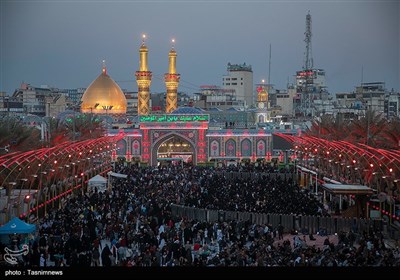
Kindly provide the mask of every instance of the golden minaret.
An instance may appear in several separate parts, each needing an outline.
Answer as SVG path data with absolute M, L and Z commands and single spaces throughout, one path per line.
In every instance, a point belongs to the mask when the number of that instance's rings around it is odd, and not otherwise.
M 169 53 L 169 72 L 164 75 L 165 82 L 167 90 L 166 97 L 166 113 L 170 113 L 177 109 L 177 90 L 179 83 L 180 78 L 180 74 L 176 74 L 176 57 L 177 55 L 175 50 L 174 49 L 174 45 L 172 45 L 172 48 Z M 175 40 L 173 38 L 172 43 L 174 44 Z
M 150 98 L 150 87 L 152 75 L 152 71 L 148 71 L 147 58 L 148 50 L 145 44 L 145 40 L 146 36 L 144 34 L 142 37 L 142 44 L 139 50 L 140 56 L 140 69 L 135 74 L 138 86 L 138 115 L 148 115 L 150 112 L 149 104 Z
M 258 94 L 257 98 L 258 106 L 259 109 L 266 109 L 269 107 L 268 104 L 268 93 L 265 86 L 264 82 L 266 81 L 262 80 L 262 84 L 258 89 Z

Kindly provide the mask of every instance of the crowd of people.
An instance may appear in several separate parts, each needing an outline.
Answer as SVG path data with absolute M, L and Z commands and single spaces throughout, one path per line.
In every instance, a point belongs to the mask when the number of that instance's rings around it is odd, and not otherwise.
M 321 204 L 314 198 L 302 190 L 290 179 L 272 178 L 268 176 L 253 180 L 229 180 L 212 168 L 189 166 L 165 166 L 141 168 L 136 166 L 117 166 L 115 171 L 128 175 L 127 179 L 114 179 L 110 190 L 103 192 L 97 191 L 70 196 L 63 207 L 49 211 L 40 223 L 37 237 L 30 240 L 30 254 L 19 256 L 21 265 L 39 267 L 52 266 L 79 267 L 144 266 L 148 267 L 157 266 L 294 266 L 400 266 L 400 251 L 386 246 L 380 233 L 372 228 L 355 238 L 354 233 L 340 233 L 336 243 L 326 239 L 323 248 L 313 245 L 312 240 L 298 235 L 283 235 L 283 227 L 274 228 L 269 224 L 254 224 L 250 222 L 225 221 L 211 222 L 195 220 L 173 216 L 169 208 L 172 203 L 202 208 L 257 212 L 264 213 L 321 214 Z

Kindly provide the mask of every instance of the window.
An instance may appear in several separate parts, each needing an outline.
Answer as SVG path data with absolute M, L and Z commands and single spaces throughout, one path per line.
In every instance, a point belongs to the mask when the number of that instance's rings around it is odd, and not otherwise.
M 232 85 L 237 85 L 237 83 L 232 83 Z
M 225 85 L 230 85 L 230 83 L 226 83 Z
M 237 80 L 237 78 L 232 78 L 232 80 Z
M 241 82 L 241 85 L 243 85 L 243 82 Z

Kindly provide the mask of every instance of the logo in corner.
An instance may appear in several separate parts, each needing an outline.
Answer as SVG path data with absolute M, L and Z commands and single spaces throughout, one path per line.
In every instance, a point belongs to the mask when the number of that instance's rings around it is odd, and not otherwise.
M 27 244 L 24 244 L 21 250 L 11 250 L 10 248 L 6 247 L 5 249 L 4 260 L 10 264 L 14 265 L 18 263 L 16 257 L 23 255 L 27 255 L 29 253 L 29 249 Z

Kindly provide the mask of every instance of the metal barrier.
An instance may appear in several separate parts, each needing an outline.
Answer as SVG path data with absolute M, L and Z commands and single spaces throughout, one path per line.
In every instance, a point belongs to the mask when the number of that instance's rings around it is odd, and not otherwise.
M 272 179 L 275 179 L 279 177 L 280 179 L 285 180 L 283 179 L 293 178 L 293 174 L 287 173 L 271 173 L 263 172 L 265 173 L 252 172 L 224 171 L 217 171 L 216 173 L 217 175 L 225 178 L 228 180 L 233 181 L 237 179 L 244 180 L 250 180 L 248 179 L 255 180 L 259 180 L 263 178 L 264 175 L 264 177 L 268 177 Z
M 361 234 L 365 231 L 369 232 L 370 226 L 382 230 L 382 222 L 377 220 L 335 217 L 329 217 L 307 216 L 284 214 L 270 214 L 214 210 L 202 209 L 173 204 L 171 207 L 172 215 L 179 217 L 185 217 L 191 220 L 206 221 L 211 223 L 235 220 L 239 223 L 249 221 L 254 224 L 265 225 L 269 224 L 275 229 L 277 229 L 280 223 L 284 228 L 285 233 L 295 230 L 303 234 L 312 234 L 329 235 L 341 232 L 348 232 L 351 230 L 355 233 Z

